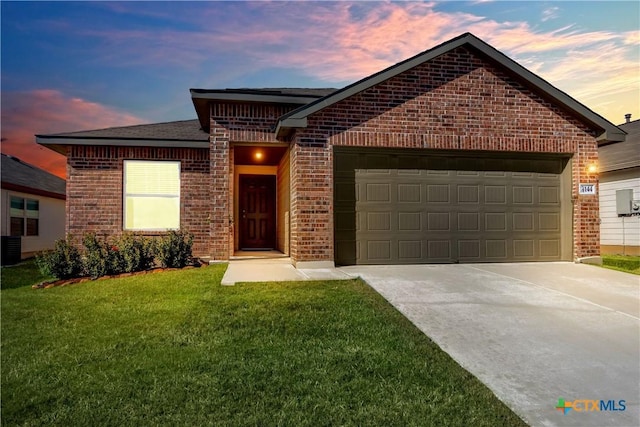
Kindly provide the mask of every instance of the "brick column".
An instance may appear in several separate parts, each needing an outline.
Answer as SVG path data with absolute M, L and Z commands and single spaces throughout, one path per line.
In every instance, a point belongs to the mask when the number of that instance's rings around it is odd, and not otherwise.
M 225 128 L 219 125 L 213 120 L 211 120 L 210 147 L 210 183 L 211 187 L 210 242 L 210 252 L 212 259 L 219 260 L 229 260 L 229 240 L 231 211 L 229 201 L 229 193 L 230 189 L 229 182 L 230 163 L 229 142 L 229 131 Z
M 572 190 L 574 203 L 574 259 L 601 255 L 600 254 L 599 193 L 597 173 L 588 173 L 588 167 L 592 164 L 597 164 L 598 157 L 596 140 L 579 141 L 576 144 L 577 150 L 573 159 L 573 186 Z M 579 195 L 579 183 L 588 184 L 596 184 L 596 195 Z
M 334 256 L 333 235 L 333 159 L 331 146 L 326 142 L 322 144 L 312 143 L 293 143 L 291 151 L 291 213 L 290 217 L 291 231 L 291 243 L 290 250 L 292 259 L 297 266 L 304 262 L 307 267 L 321 267 L 333 265 Z

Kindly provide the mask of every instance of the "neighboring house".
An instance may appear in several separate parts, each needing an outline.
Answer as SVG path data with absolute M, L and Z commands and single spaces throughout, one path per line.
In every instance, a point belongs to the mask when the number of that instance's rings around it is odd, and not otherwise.
M 65 180 L 49 173 L 12 156 L 1 154 L 1 204 L 2 208 L 1 223 L 1 234 L 6 242 L 6 236 L 19 237 L 21 242 L 21 258 L 26 258 L 33 255 L 37 252 L 53 248 L 56 240 L 64 237 L 65 231 Z M 7 249 L 3 241 L 3 252 Z M 3 253 L 3 260 L 9 254 Z
M 92 231 L 115 234 L 131 229 L 152 234 L 179 227 L 194 234 L 194 254 L 216 260 L 228 260 L 237 250 L 276 249 L 289 255 L 296 266 L 319 267 L 346 264 L 571 260 L 600 255 L 598 196 L 579 193 L 579 183 L 597 183 L 597 177 L 586 170 L 598 160 L 597 145 L 624 140 L 625 132 L 471 34 L 467 33 L 339 90 L 309 89 L 191 89 L 191 94 L 198 120 L 39 136 L 36 142 L 68 156 L 68 204 L 67 231 L 74 234 Z
M 630 121 L 630 115 L 627 115 L 627 122 L 618 126 L 628 134 L 624 142 L 599 147 L 600 188 L 601 250 L 603 254 L 615 254 L 640 255 L 640 120 Z M 634 207 L 633 200 L 638 201 Z

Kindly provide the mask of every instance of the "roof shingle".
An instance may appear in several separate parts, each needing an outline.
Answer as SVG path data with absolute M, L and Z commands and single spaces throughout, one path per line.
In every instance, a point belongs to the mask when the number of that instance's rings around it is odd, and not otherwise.
M 67 138 L 118 139 L 170 140 L 177 141 L 208 141 L 209 135 L 201 129 L 198 120 L 184 120 L 164 123 L 146 124 L 120 127 L 55 134 L 43 135 L 37 135 L 41 137 Z
M 618 125 L 620 129 L 624 130 L 627 134 L 625 141 L 603 146 L 598 148 L 599 162 L 599 166 L 600 172 L 607 172 L 635 167 L 640 167 L 640 120 L 636 120 L 631 122 Z
M 26 192 L 32 191 L 36 194 L 50 193 L 65 197 L 66 191 L 66 182 L 65 180 L 25 162 L 14 156 L 7 155 L 3 153 L 1 156 L 1 177 L 2 187 L 11 187 L 14 189 Z

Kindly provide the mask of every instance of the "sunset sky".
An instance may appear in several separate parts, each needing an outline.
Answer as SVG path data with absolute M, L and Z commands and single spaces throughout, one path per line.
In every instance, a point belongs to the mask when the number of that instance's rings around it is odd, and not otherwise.
M 34 144 L 34 135 L 196 118 L 188 88 L 342 87 L 466 32 L 471 32 L 615 124 L 624 122 L 624 113 L 632 113 L 634 119 L 640 118 L 640 2 L 549 2 L 483 1 L 413 2 L 1 2 L 1 99 L 2 151 L 64 177 L 64 157 Z

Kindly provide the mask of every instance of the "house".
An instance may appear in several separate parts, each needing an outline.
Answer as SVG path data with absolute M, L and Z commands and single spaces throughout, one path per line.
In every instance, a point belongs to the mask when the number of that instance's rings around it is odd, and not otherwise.
M 179 227 L 194 234 L 194 254 L 216 260 L 227 260 L 240 250 L 276 249 L 288 255 L 297 267 L 324 267 L 336 264 L 373 264 L 573 260 L 600 256 L 598 196 L 580 193 L 580 184 L 592 184 L 596 190 L 598 177 L 589 170 L 598 162 L 598 145 L 625 140 L 622 130 L 468 32 L 341 89 L 190 89 L 197 120 L 51 135 L 36 135 L 36 142 L 68 156 L 68 233 L 91 231 L 116 234 L 129 229 L 152 234 Z
M 10 155 L 1 154 L 1 233 L 3 241 L 3 264 L 10 258 L 17 260 L 32 256 L 37 252 L 53 248 L 56 240 L 65 237 L 65 180 L 60 178 Z M 10 241 L 20 243 L 20 249 L 6 246 Z M 8 254 L 12 250 L 17 251 L 13 254 Z
M 628 134 L 624 142 L 599 147 L 600 188 L 601 252 L 605 254 L 615 254 L 640 255 L 640 120 L 631 121 L 631 115 L 627 113 L 626 122 L 618 126 Z

